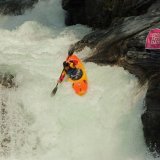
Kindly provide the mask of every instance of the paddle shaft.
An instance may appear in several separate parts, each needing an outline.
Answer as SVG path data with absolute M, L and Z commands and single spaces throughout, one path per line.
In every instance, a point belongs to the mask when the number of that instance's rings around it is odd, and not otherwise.
M 52 96 L 54 96 L 56 94 L 58 87 L 59 82 L 58 81 L 54 89 L 52 90 L 51 95 Z M 65 69 L 63 69 L 59 78 L 60 78 L 64 70 Z M 69 60 L 67 59 L 71 56 L 68 56 L 66 60 Z

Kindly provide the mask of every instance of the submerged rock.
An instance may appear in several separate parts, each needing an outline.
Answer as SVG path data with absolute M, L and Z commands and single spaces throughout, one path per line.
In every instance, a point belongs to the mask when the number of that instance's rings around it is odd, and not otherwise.
M 144 134 L 147 146 L 149 147 L 150 151 L 154 152 L 155 151 L 160 154 L 160 134 L 159 130 L 160 126 L 160 66 L 160 52 L 149 52 L 145 50 L 145 43 L 146 37 L 150 29 L 155 28 L 160 28 L 160 1 L 136 1 L 132 1 L 131 6 L 138 4 L 142 4 L 132 12 L 136 14 L 131 14 L 130 12 L 126 15 L 139 15 L 123 18 L 119 18 L 115 21 L 112 21 L 110 27 L 103 30 L 98 29 L 87 35 L 81 40 L 75 44 L 71 46 L 70 51 L 75 52 L 81 51 L 86 46 L 92 48 L 93 52 L 91 56 L 85 61 L 94 62 L 103 65 L 117 65 L 123 67 L 131 73 L 137 76 L 139 80 L 142 85 L 148 80 L 148 89 L 145 100 L 145 111 L 142 116 L 142 121 L 144 130 Z M 117 5 L 117 10 L 121 12 L 123 4 L 118 7 Z M 111 9 L 112 15 L 116 9 L 114 5 Z M 73 2 L 70 0 L 66 1 L 66 5 L 70 2 Z M 65 10 L 69 10 L 71 6 L 69 5 Z M 144 9 L 139 12 L 137 11 L 142 7 Z M 126 1 L 123 1 L 124 3 L 131 2 L 130 0 Z M 100 11 L 96 5 L 97 11 L 95 7 L 96 12 Z M 100 27 L 102 28 L 105 26 L 101 23 Z M 89 26 L 95 26 L 94 22 Z M 111 1 L 114 2 L 118 4 L 118 1 Z M 153 3 L 149 8 L 147 6 Z M 103 0 L 98 3 L 102 4 Z M 106 17 L 108 18 L 108 14 L 104 19 L 104 22 Z M 126 6 L 126 12 L 128 9 Z M 110 1 L 104 1 L 107 2 L 112 2 Z M 86 13 L 86 18 L 88 15 Z M 89 3 L 92 5 L 92 2 Z M 101 18 L 98 19 L 101 21 Z M 123 17 L 123 11 L 122 14 Z
M 4 156 L 8 155 L 10 148 L 8 147 L 11 141 L 11 137 L 9 133 L 8 120 L 9 119 L 8 112 L 7 104 L 8 98 L 7 98 L 8 96 L 3 94 L 3 90 L 10 88 L 12 88 L 16 86 L 14 80 L 15 77 L 11 74 L 7 73 L 1 73 L 0 76 L 0 81 L 1 89 L 0 87 L 1 92 L 0 99 L 0 132 L 1 130 L 0 135 L 0 156 Z
M 14 77 L 15 78 L 12 74 L 4 73 L 6 74 L 0 74 L 0 84 L 5 87 L 8 88 L 10 88 L 15 87 Z
M 1 70 L 3 70 L 0 74 L 0 159 L 6 159 L 11 155 L 14 153 L 14 155 L 19 155 L 19 153 L 26 153 L 26 147 L 28 152 L 32 153 L 38 149 L 39 143 L 42 143 L 41 142 L 38 135 L 37 136 L 37 131 L 33 130 L 30 127 L 35 121 L 34 115 L 27 110 L 27 106 L 25 106 L 21 97 L 16 97 L 20 95 L 16 93 L 18 89 L 18 86 L 16 80 L 16 74 L 10 74 L 10 66 L 5 65 L 1 65 Z

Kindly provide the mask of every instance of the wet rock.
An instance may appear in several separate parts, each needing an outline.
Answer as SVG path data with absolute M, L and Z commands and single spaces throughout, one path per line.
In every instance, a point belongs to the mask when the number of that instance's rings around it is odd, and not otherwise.
M 111 1 L 113 0 L 62 0 L 62 5 L 63 9 L 67 10 L 66 20 L 66 24 L 69 25 L 77 24 L 78 23 L 82 24 L 86 24 L 92 27 L 105 28 L 110 25 L 113 21 L 119 21 L 119 17 L 120 18 L 131 16 L 134 16 L 139 15 L 146 12 L 149 6 L 157 0 L 127 0 L 121 1 L 117 0 Z
M 145 51 L 145 38 L 148 33 L 149 29 L 152 28 L 157 27 L 160 23 L 160 19 L 159 14 L 160 12 L 155 13 L 154 15 L 150 14 L 142 15 L 142 16 L 126 18 L 123 22 L 117 26 L 112 26 L 105 30 L 97 30 L 85 36 L 82 40 L 78 42 L 69 49 L 76 51 L 80 51 L 85 47 L 87 46 L 93 49 L 93 55 L 85 61 L 89 61 L 104 64 L 117 64 L 120 58 L 124 57 L 128 51 Z
M 143 115 L 142 116 L 142 120 L 144 128 L 143 127 L 144 132 L 144 136 L 145 136 L 146 143 L 149 147 L 149 148 L 152 152 L 157 151 L 159 154 L 160 152 L 160 72 L 152 76 L 149 82 L 148 89 L 146 96 L 146 100 L 145 103 L 146 109 Z

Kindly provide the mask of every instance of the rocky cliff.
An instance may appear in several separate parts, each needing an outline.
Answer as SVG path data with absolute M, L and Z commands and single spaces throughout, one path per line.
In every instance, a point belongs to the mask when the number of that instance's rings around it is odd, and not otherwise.
M 71 25 L 79 23 L 84 24 L 86 24 L 92 27 L 105 28 L 109 26 L 112 23 L 116 21 L 120 21 L 124 19 L 124 17 L 142 15 L 140 14 L 146 13 L 147 10 L 149 6 L 155 2 L 155 0 L 125 0 L 121 1 L 119 0 L 62 0 L 62 5 L 63 9 L 67 10 L 66 19 L 66 24 Z
M 150 29 L 155 28 L 160 28 L 160 2 L 155 0 L 124 0 L 123 2 L 116 0 L 82 0 L 84 1 L 76 0 L 63 0 L 62 3 L 63 8 L 68 12 L 66 15 L 66 24 L 70 25 L 79 23 L 88 25 L 94 28 L 93 32 L 86 36 L 81 40 L 75 44 L 70 48 L 70 52 L 80 51 L 86 46 L 92 48 L 93 52 L 92 56 L 85 60 L 104 65 L 117 65 L 123 67 L 131 73 L 137 76 L 139 80 L 142 85 L 146 82 L 148 82 L 148 89 L 145 100 L 145 111 L 142 116 L 142 119 L 144 135 L 148 148 L 153 152 L 156 151 L 160 154 L 160 84 L 160 52 L 150 52 L 145 50 L 145 40 L 148 33 Z

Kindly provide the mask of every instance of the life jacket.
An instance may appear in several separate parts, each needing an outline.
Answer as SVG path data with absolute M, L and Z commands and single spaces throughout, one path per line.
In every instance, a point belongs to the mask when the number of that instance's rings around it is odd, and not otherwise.
M 71 62 L 69 62 L 69 69 L 64 71 L 66 72 L 66 73 L 69 77 L 70 78 L 73 80 L 77 80 L 81 78 L 83 74 L 82 70 L 78 68 L 76 68 L 74 64 Z

